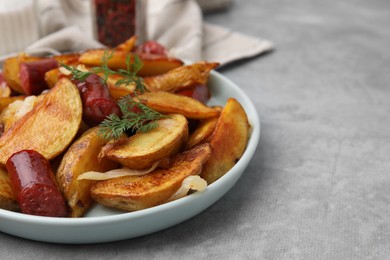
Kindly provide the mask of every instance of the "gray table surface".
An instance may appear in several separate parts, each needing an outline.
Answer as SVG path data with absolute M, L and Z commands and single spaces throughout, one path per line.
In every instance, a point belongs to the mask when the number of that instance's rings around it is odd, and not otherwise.
M 347 0 L 343 1 L 297 0 L 247 0 L 238 1 L 229 11 L 206 15 L 206 20 L 246 34 L 270 39 L 277 45 L 274 52 L 228 66 L 221 71 L 252 97 L 261 118 L 262 130 L 259 146 L 250 165 L 238 183 L 218 202 L 201 214 L 181 224 L 157 233 L 134 239 L 104 244 L 78 246 L 50 244 L 31 241 L 0 233 L 0 259 L 257 259 L 390 259 L 390 37 L 390 2 L 386 0 Z

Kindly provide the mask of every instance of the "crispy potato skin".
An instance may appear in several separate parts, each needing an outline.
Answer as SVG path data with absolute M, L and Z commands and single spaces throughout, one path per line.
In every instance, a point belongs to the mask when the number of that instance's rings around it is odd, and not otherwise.
M 207 119 L 201 121 L 198 127 L 190 134 L 186 145 L 186 149 L 189 149 L 199 144 L 209 141 L 210 137 L 214 131 L 218 121 L 218 117 L 215 117 Z
M 158 55 L 148 54 L 140 54 L 139 56 L 143 64 L 143 66 L 138 73 L 138 75 L 143 77 L 148 76 L 159 75 L 167 72 L 175 68 L 182 66 L 183 62 L 180 60 L 175 58 Z M 102 65 L 102 58 L 107 50 L 101 49 L 85 51 L 79 58 L 79 62 L 88 66 L 98 66 Z M 126 58 L 129 54 L 132 62 L 136 54 L 120 50 L 113 50 L 113 55 L 108 62 L 108 66 L 112 69 L 126 69 Z
M 211 184 L 222 176 L 234 166 L 236 162 L 242 155 L 245 150 L 249 136 L 249 130 L 250 126 L 245 111 L 237 100 L 233 98 L 229 98 L 219 118 L 215 129 L 210 139 L 210 144 L 212 151 L 212 157 L 206 163 L 200 176 L 210 184 Z
M 70 217 L 79 217 L 83 216 L 93 203 L 92 199 L 90 196 L 90 187 L 96 182 L 89 180 L 77 180 L 78 176 L 83 173 L 89 171 L 94 171 L 105 172 L 117 168 L 118 164 L 105 158 L 101 160 L 98 159 L 98 155 L 101 149 L 106 143 L 106 141 L 98 136 L 99 127 L 94 127 L 87 131 L 71 145 L 65 154 L 57 171 L 56 177 L 61 191 L 67 200 L 71 211 Z
M 167 92 L 163 91 L 157 91 L 155 92 L 147 92 L 141 95 L 139 95 L 139 99 L 147 106 L 161 113 L 181 114 L 190 119 L 203 119 L 218 116 L 220 112 L 216 109 L 209 107 L 198 101 L 192 98 L 185 96 Z
M 1 169 L 0 170 L 0 208 L 8 210 L 15 211 L 19 210 L 19 206 L 18 205 L 12 189 L 11 186 L 8 174 L 5 170 Z
M 200 62 L 192 64 L 175 68 L 163 74 L 149 77 L 145 77 L 144 81 L 149 90 L 154 91 L 160 91 L 175 92 L 185 88 L 193 86 L 197 84 L 206 85 L 211 70 L 215 68 L 220 64 L 217 63 Z
M 211 157 L 211 150 L 208 144 L 203 144 L 192 149 L 176 155 L 172 159 L 172 163 L 170 167 L 165 169 L 157 169 L 150 173 L 142 176 L 127 176 L 99 182 L 91 187 L 91 194 L 94 200 L 103 205 L 129 211 L 134 211 L 144 209 L 164 203 L 179 189 L 183 180 L 188 176 L 198 174 L 201 170 L 203 164 Z
M 13 124 L 0 138 L 0 165 L 4 166 L 9 157 L 17 151 L 28 149 L 35 150 L 40 153 L 49 160 L 54 158 L 66 149 L 77 133 L 80 126 L 82 113 L 82 106 L 79 92 L 76 86 L 67 79 L 61 79 L 53 89 L 45 95 L 41 102 L 36 105 L 33 109 Z
M 156 128 L 146 133 L 138 133 L 128 138 L 122 138 L 108 143 L 108 144 L 102 148 L 101 157 L 107 157 L 112 160 L 118 162 L 131 169 L 146 169 L 151 167 L 154 163 L 163 158 L 172 156 L 181 150 L 184 146 L 188 137 L 188 126 L 186 118 L 183 116 L 178 114 L 174 114 L 167 118 L 158 120 L 159 127 Z

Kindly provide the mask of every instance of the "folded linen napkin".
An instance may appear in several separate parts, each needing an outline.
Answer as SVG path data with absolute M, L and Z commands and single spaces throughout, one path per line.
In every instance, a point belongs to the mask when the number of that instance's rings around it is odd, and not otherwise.
M 158 41 L 167 47 L 171 54 L 179 58 L 191 61 L 207 60 L 219 62 L 223 65 L 244 58 L 255 56 L 273 49 L 273 44 L 267 40 L 248 36 L 217 26 L 204 22 L 202 10 L 210 10 L 212 1 L 219 2 L 218 7 L 231 2 L 231 0 L 208 0 L 207 6 L 199 0 L 148 0 L 146 18 L 146 39 Z M 31 53 L 52 51 L 54 54 L 58 51 L 75 51 L 102 47 L 104 46 L 93 38 L 90 0 L 36 0 L 36 8 L 41 37 L 34 42 L 26 44 L 26 52 Z

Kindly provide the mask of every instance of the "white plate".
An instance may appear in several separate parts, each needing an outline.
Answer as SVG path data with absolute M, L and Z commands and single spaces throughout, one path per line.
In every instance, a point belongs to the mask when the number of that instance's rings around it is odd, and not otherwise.
M 56 243 L 71 243 L 75 244 L 107 242 L 132 238 L 152 233 L 180 223 L 200 213 L 217 201 L 236 183 L 249 163 L 256 149 L 260 135 L 260 121 L 253 103 L 241 89 L 225 77 L 216 72 L 212 72 L 209 83 L 212 94 L 211 105 L 224 105 L 228 97 L 234 97 L 242 104 L 248 116 L 252 130 L 249 142 L 245 152 L 242 157 L 232 169 L 217 181 L 207 187 L 204 192 L 192 194 L 186 197 L 155 207 L 135 212 L 124 212 L 113 210 L 100 206 L 96 206 L 83 218 L 58 218 L 33 216 L 0 209 L 0 231 L 17 236 L 33 240 Z

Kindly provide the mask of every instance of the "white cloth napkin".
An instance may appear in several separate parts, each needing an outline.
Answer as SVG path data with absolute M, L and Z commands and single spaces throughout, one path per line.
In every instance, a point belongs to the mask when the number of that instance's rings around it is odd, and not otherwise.
M 146 17 L 147 23 L 147 39 L 155 40 L 166 46 L 172 55 L 185 60 L 194 61 L 205 60 L 219 62 L 223 65 L 244 58 L 255 56 L 272 49 L 273 45 L 270 41 L 263 39 L 244 35 L 219 26 L 212 25 L 203 21 L 203 15 L 201 7 L 208 8 L 203 10 L 210 10 L 212 1 L 219 2 L 218 7 L 229 4 L 232 0 L 208 0 L 206 5 L 199 0 L 148 0 Z M 36 0 L 36 8 L 39 19 L 41 38 L 32 43 L 28 43 L 25 50 L 29 53 L 33 53 L 45 51 L 75 51 L 103 47 L 100 43 L 93 39 L 90 4 L 89 0 Z

